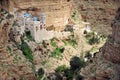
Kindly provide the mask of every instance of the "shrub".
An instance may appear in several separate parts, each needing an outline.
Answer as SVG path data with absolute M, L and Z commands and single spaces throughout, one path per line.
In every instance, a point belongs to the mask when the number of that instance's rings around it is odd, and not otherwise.
M 67 68 L 64 72 L 66 77 L 67 77 L 67 80 L 73 80 L 74 74 L 74 72 L 72 70 L 68 69 Z
M 68 42 L 66 40 L 62 40 L 62 42 L 65 44 L 63 45 L 68 45 Z
M 24 32 L 26 33 L 26 36 L 28 40 L 33 40 L 32 35 L 31 37 L 31 32 L 29 31 Z
M 47 48 L 47 45 L 44 40 L 43 40 L 42 44 L 44 48 Z
M 73 27 L 70 25 L 66 25 L 66 29 L 65 27 L 64 31 L 68 31 L 73 32 Z
M 83 60 L 76 56 L 75 56 L 71 58 L 70 63 L 71 68 L 74 72 L 76 69 L 80 69 L 85 66 L 85 64 L 84 60 Z
M 52 80 L 62 80 L 62 75 L 58 73 L 55 74 L 55 79 Z
M 60 49 L 59 49 L 61 53 L 63 53 L 65 49 L 64 47 L 60 47 Z
M 91 33 L 87 33 L 85 37 L 86 37 L 87 41 L 90 45 L 97 44 L 98 44 L 102 41 L 106 41 L 104 40 L 106 39 L 104 35 L 100 34 L 95 34 L 95 32 L 89 32 Z
M 78 12 L 74 11 L 71 17 L 74 21 L 76 21 L 76 17 L 77 13 Z
M 67 42 L 69 43 L 69 44 L 74 47 L 76 44 L 77 46 L 77 42 L 73 39 Z
M 10 46 L 7 46 L 7 49 L 10 53 L 12 50 Z
M 14 26 L 18 26 L 20 25 L 16 22 L 18 21 L 14 21 L 12 25 L 14 28 Z
M 9 13 L 6 17 L 6 19 L 14 18 L 14 16 L 10 14 Z M 7 13 L 7 12 L 6 11 L 6 13 Z
M 89 51 L 87 53 L 86 51 L 85 58 L 86 58 L 90 59 L 92 56 Z
M 27 43 L 22 40 L 21 49 L 23 53 L 26 57 L 27 58 L 31 61 L 33 61 L 32 51 L 31 50 Z
M 55 41 L 54 42 L 55 38 L 53 38 L 52 37 L 51 42 L 50 44 L 54 47 L 58 47 L 56 42 Z
M 55 71 L 58 72 L 63 72 L 67 69 L 69 69 L 65 66 L 67 65 L 60 65 L 62 66 L 58 66 Z
M 79 75 L 76 75 L 76 76 L 75 80 L 83 80 L 83 76 Z
M 2 8 L 3 9 L 0 9 L 2 13 L 5 13 L 3 14 L 10 13 L 8 11 Z M 0 1 L 0 4 L 2 4 L 2 1 Z
M 66 40 L 62 40 L 65 45 L 69 45 L 68 44 L 74 47 L 78 44 L 77 43 L 76 40 L 72 39 L 71 39 L 67 41 Z
M 92 38 L 88 39 L 88 43 L 91 45 L 95 44 L 96 42 L 98 44 L 99 43 L 99 39 L 97 37 L 93 36 Z
M 42 65 L 44 65 L 49 61 L 46 60 L 45 59 L 42 63 Z
M 63 51 L 64 53 L 64 48 L 62 47 L 58 47 L 54 50 L 53 51 L 51 54 L 51 56 L 57 58 L 61 58 L 62 56 Z
M 38 75 L 41 77 L 43 77 L 44 73 L 45 73 L 43 68 L 40 68 L 38 71 Z

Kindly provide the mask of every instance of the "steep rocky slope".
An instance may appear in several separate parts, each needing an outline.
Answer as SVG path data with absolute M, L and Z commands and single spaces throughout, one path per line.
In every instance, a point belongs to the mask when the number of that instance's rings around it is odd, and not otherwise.
M 8 12 L 0 7 L 0 80 L 17 80 L 24 79 L 31 80 L 35 80 L 35 76 L 33 72 L 31 67 L 31 63 L 24 57 L 21 51 L 17 49 L 18 48 L 14 46 L 16 45 L 12 42 L 9 42 L 9 38 L 8 33 L 9 35 L 9 30 L 12 26 L 12 24 L 14 20 L 13 18 L 15 17 Z
M 23 47 L 26 48 L 22 50 L 28 50 L 29 46 L 30 47 L 31 51 L 29 57 L 31 52 L 34 59 L 32 63 L 25 57 L 27 55 L 23 55 L 23 51 L 21 50 L 20 50 L 19 46 L 15 41 L 11 41 L 8 35 L 12 26 L 12 24 L 14 20 L 12 15 L 11 15 L 6 11 L 0 8 L 1 11 L 0 16 L 0 63 L 0 79 L 3 80 L 36 80 L 36 78 L 35 73 L 40 70 L 39 69 L 43 67 L 45 71 L 45 76 L 46 74 L 49 76 L 53 77 L 51 80 L 53 80 L 54 77 L 55 76 L 49 75 L 51 71 L 53 74 L 55 69 L 56 68 L 61 65 L 65 65 L 69 66 L 69 62 L 71 57 L 76 56 L 80 56 L 80 52 L 84 51 L 89 50 L 92 46 L 86 43 L 84 35 L 82 35 L 82 31 L 78 30 L 73 36 L 77 38 L 75 40 L 79 39 L 77 47 L 75 46 L 71 46 L 71 42 L 68 46 L 62 39 L 56 39 L 55 42 L 51 43 L 51 41 L 49 40 L 42 43 L 38 44 L 33 41 L 27 40 L 24 38 L 23 38 L 27 45 L 28 44 L 27 48 L 25 44 L 23 44 Z M 119 66 L 120 56 L 120 51 L 119 53 L 120 45 L 119 46 L 120 40 L 119 30 L 120 23 L 119 25 L 120 19 L 120 10 L 118 10 L 118 13 L 112 25 L 113 29 L 113 34 L 109 37 L 107 42 L 106 43 L 100 50 L 100 52 L 95 54 L 94 57 L 90 62 L 87 67 L 81 70 L 81 75 L 85 77 L 85 79 L 90 80 L 100 80 L 98 79 L 105 80 L 111 79 L 114 80 L 119 80 L 120 70 L 119 72 L 120 64 Z M 97 3 L 95 4 L 98 5 L 98 9 L 100 9 L 102 8 L 99 8 L 100 4 L 96 4 L 99 2 L 93 0 L 81 0 L 80 3 L 78 1 L 77 4 L 81 4 L 83 2 L 84 5 L 88 5 L 87 1 L 88 2 L 92 3 Z M 25 4 L 28 3 L 29 2 L 27 0 L 23 0 L 23 3 L 17 6 L 22 9 L 27 7 L 27 8 L 31 5 Z M 53 1 L 54 5 L 55 4 L 60 1 L 62 2 L 63 1 L 64 3 L 64 0 L 45 0 L 46 1 L 46 5 L 48 5 L 49 1 Z M 104 0 L 99 0 L 102 6 L 103 3 L 110 8 L 112 6 L 109 6 L 111 3 L 110 4 Z M 96 18 L 97 17 L 91 14 L 95 11 L 90 11 L 87 8 L 86 12 L 90 12 L 91 15 Z M 49 17 L 50 19 L 56 17 L 54 14 L 56 13 L 55 11 L 53 15 L 51 11 L 51 14 L 48 12 L 53 17 Z M 110 18 L 113 14 L 116 14 L 112 11 L 110 11 L 111 16 L 109 15 Z M 34 4 L 31 6 L 36 6 L 37 3 L 32 0 Z M 85 19 L 84 15 L 83 17 L 84 11 L 84 9 L 82 9 L 83 13 L 82 12 L 82 17 Z M 60 59 L 58 55 L 59 55 L 62 54 L 63 58 L 62 56 L 62 60 Z M 65 12 L 67 12 L 67 14 L 68 16 L 69 11 L 70 10 L 66 11 L 66 9 L 65 7 Z M 97 19 L 93 19 L 92 18 L 93 22 L 90 23 L 94 23 L 95 22 L 93 21 Z M 54 58 L 54 56 L 56 56 L 56 53 L 59 53 L 59 54 L 57 54 L 57 57 Z M 117 7 L 113 7 L 113 10 L 117 9 L 115 8 Z M 62 9 L 61 11 L 63 15 L 66 14 L 62 12 Z M 93 4 L 93 10 L 96 6 L 94 6 Z M 53 9 L 55 6 L 50 7 Z M 88 18 L 90 21 L 87 22 L 89 22 L 91 21 L 91 17 L 90 19 Z M 65 38 L 66 42 L 68 39 L 67 37 L 67 39 Z M 36 69 L 33 69 L 35 65 Z M 28 2 L 24 3 L 24 1 L 26 1 Z M 104 23 L 107 24 L 107 21 Z M 53 54 L 53 57 L 50 55 Z M 74 40 L 73 38 L 72 36 L 72 40 Z M 59 52 L 61 49 L 61 53 Z M 9 7 L 12 9 L 14 8 Z M 101 21 L 102 20 L 97 20 L 99 21 Z M 106 14 L 108 14 L 107 11 Z M 85 17 L 87 15 L 86 13 Z M 102 15 L 103 19 L 105 16 L 103 17 Z M 13 1 L 15 0 L 10 0 Z M 21 1 L 22 1 L 22 0 L 18 0 Z M 68 9 L 68 4 L 67 7 Z M 106 8 L 105 6 L 103 7 Z M 42 9 L 44 8 L 43 6 Z M 96 9 L 94 10 L 97 11 Z M 104 9 L 107 10 L 109 9 Z M 94 24 L 97 25 L 99 24 Z M 1 0 L 3 1 L 5 0 Z M 39 0 L 35 0 L 37 1 Z M 70 0 L 66 0 L 68 1 Z M 62 50 L 61 48 L 62 46 Z
M 111 29 L 110 24 L 114 17 L 116 9 L 117 9 L 117 6 L 119 6 L 120 2 L 119 0 L 73 0 L 75 8 L 76 8 L 76 11 L 77 9 L 80 15 L 81 15 L 83 20 L 89 22 L 90 22 L 92 29 L 96 31 L 104 34 L 107 35 L 111 33 Z
M 120 80 L 120 69 L 119 71 L 120 67 L 120 33 L 119 35 L 120 31 L 120 7 L 117 12 L 116 16 L 111 25 L 112 29 L 112 35 L 109 36 L 107 41 L 104 46 L 100 49 L 98 53 L 95 53 L 95 54 L 92 60 L 94 61 L 90 63 L 89 62 L 88 66 L 87 66 L 83 69 L 81 71 L 81 75 L 83 75 L 85 79 L 86 80 L 109 80 L 107 79 L 114 80 Z

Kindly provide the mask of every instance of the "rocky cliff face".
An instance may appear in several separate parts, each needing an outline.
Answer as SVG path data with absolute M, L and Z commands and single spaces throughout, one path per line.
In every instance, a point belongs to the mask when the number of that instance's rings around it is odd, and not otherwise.
M 64 29 L 66 24 L 68 23 L 68 19 L 70 18 L 71 12 L 71 0 L 28 0 L 30 1 L 26 0 L 9 0 L 3 1 L 5 0 L 1 1 L 3 2 L 3 6 L 11 12 L 12 12 L 16 9 L 18 9 L 16 10 L 20 12 L 24 12 L 26 11 L 30 13 L 34 16 L 38 16 L 39 17 L 42 12 L 43 14 L 43 11 L 46 15 L 46 27 L 50 27 L 51 26 L 55 27 L 56 30 L 59 31 Z M 7 6 L 4 6 L 5 5 L 7 5 L 6 4 L 10 6 L 5 7 Z
M 112 35 L 109 36 L 107 41 L 103 47 L 101 48 L 99 52 L 94 55 L 93 62 L 89 64 L 88 65 L 87 67 L 81 70 L 81 74 L 85 77 L 85 80 L 109 80 L 107 79 L 114 80 L 120 80 L 120 69 L 119 71 L 120 65 L 120 7 L 117 12 L 116 16 L 112 23 L 111 28 L 112 26 Z
M 81 14 L 83 20 L 89 22 L 90 22 L 92 29 L 98 32 L 103 33 L 106 35 L 109 35 L 111 33 L 111 29 L 110 24 L 113 19 L 114 19 L 115 11 L 117 10 L 117 6 L 119 6 L 120 2 L 119 0 L 73 0 L 75 4 L 76 8 L 79 12 L 79 14 Z
M 1 9 L 1 5 L 0 8 L 1 11 L 0 14 L 0 80 L 36 80 L 34 73 L 31 67 L 32 64 L 28 61 L 22 53 L 16 46 L 14 42 L 9 42 L 9 35 L 8 37 L 9 29 L 12 24 L 13 18 L 9 13 L 2 9 Z M 91 63 L 89 63 L 87 67 L 81 70 L 81 75 L 83 75 L 86 80 L 106 80 L 110 79 L 115 80 L 120 80 L 120 58 L 120 50 L 119 52 L 120 46 L 120 9 L 118 9 L 117 13 L 118 13 L 114 20 L 112 24 L 113 31 L 112 35 L 109 36 L 108 40 L 105 45 L 101 48 L 99 53 L 94 54 L 94 58 L 92 59 Z M 26 0 L 18 0 L 18 2 L 16 2 L 13 0 L 11 0 L 10 4 L 13 4 L 13 8 L 16 3 L 17 5 L 18 11 L 25 10 L 25 11 L 31 9 L 29 10 L 33 9 L 34 10 L 36 8 L 28 8 L 30 7 L 30 3 L 33 7 L 39 5 L 40 9 L 45 10 L 49 17 L 48 22 L 51 21 L 57 21 L 55 22 L 59 24 L 55 24 L 57 25 L 61 25 L 63 21 L 59 23 L 58 19 L 63 18 L 61 19 L 62 21 L 64 16 L 65 18 L 65 15 L 69 15 L 69 13 L 66 13 L 68 8 L 67 8 L 64 6 L 67 5 L 68 5 L 69 0 L 66 1 L 65 0 L 45 0 L 45 2 L 42 0 L 40 0 L 44 2 L 40 4 L 40 6 L 38 2 L 33 2 L 35 1 L 31 0 L 33 4 L 30 2 Z M 65 61 L 68 60 L 67 58 L 69 54 L 66 54 L 65 57 Z M 10 3 L 9 2 L 9 0 L 0 0 L 2 1 L 8 1 L 8 3 L 6 2 L 4 3 L 6 4 Z M 67 53 L 69 52 L 71 48 L 68 47 Z M 11 7 L 9 4 L 9 8 L 12 9 L 12 5 Z M 61 4 L 60 6 L 57 6 L 60 2 Z M 43 3 L 45 7 L 41 7 L 42 5 Z M 8 7 L 3 7 L 6 9 L 8 9 Z M 64 11 L 62 8 L 65 7 L 65 9 Z M 59 30 L 63 28 L 57 28 Z M 37 58 L 35 62 L 37 63 Z M 83 1 L 87 1 L 89 0 L 85 0 Z M 65 5 L 63 3 L 65 1 Z M 36 13 L 37 14 L 37 11 L 35 11 Z M 76 53 L 78 52 L 73 51 Z M 50 4 L 50 5 L 47 4 L 51 3 Z M 51 8 L 53 9 L 48 9 Z M 42 49 L 37 49 L 40 50 Z M 41 65 L 38 67 L 39 68 Z M 37 1 L 39 0 L 35 0 Z M 55 8 L 57 7 L 57 9 Z M 39 7 L 38 9 L 39 11 Z M 38 14 L 39 12 L 38 10 Z M 37 57 L 39 57 L 38 55 Z M 54 2 L 51 2 L 52 1 Z M 47 6 L 49 7 L 46 7 Z M 54 11 L 56 12 L 53 12 Z
M 18 47 L 15 47 L 15 44 L 11 42 L 9 42 L 9 38 L 8 33 L 9 35 L 9 29 L 11 28 L 12 24 L 12 23 L 14 20 L 13 18 L 15 17 L 8 12 L 0 7 L 0 80 L 18 80 L 22 79 L 31 80 L 35 80 L 35 74 L 34 76 L 31 66 L 30 68 L 31 64 L 27 59 L 26 61 L 26 59 L 23 55 L 21 51 L 16 48 Z
M 8 41 L 8 34 L 9 30 L 11 27 L 13 19 L 14 18 L 13 15 L 9 14 L 6 10 L 2 9 L 0 5 L 0 47 L 3 47 Z M 7 19 L 6 20 L 6 18 L 7 18 Z

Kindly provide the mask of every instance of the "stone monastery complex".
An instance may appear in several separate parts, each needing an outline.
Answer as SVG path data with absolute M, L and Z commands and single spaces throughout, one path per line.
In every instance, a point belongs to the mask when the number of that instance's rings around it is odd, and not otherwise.
M 13 31 L 16 33 L 20 33 L 18 34 L 22 35 L 24 34 L 26 30 L 30 31 L 32 38 L 37 42 L 41 42 L 43 40 L 48 40 L 54 37 L 56 37 L 60 38 L 65 37 L 71 34 L 68 32 L 59 32 L 64 30 L 66 25 L 67 25 L 70 17 L 71 11 L 71 0 L 7 0 L 2 4 L 4 4 L 3 7 L 4 8 L 15 15 L 15 19 L 17 19 L 16 21 L 18 25 L 16 25 L 13 27 Z M 47 28 L 52 26 L 55 29 L 47 31 Z M 5 5 L 9 5 L 10 6 L 5 6 Z
M 59 37 L 57 38 L 66 37 L 71 34 L 68 32 L 62 32 L 58 31 L 60 32 L 56 31 L 52 30 L 53 31 L 47 31 L 45 26 L 46 24 L 46 14 L 45 13 L 41 13 L 40 16 L 40 18 L 33 16 L 30 14 L 26 12 L 27 13 L 17 13 L 16 15 L 17 19 L 16 23 L 19 24 L 14 26 L 14 31 L 19 34 L 22 35 L 26 32 L 24 31 L 30 31 L 32 38 L 37 42 L 42 42 L 44 40 L 48 40 L 53 38 L 54 37 Z

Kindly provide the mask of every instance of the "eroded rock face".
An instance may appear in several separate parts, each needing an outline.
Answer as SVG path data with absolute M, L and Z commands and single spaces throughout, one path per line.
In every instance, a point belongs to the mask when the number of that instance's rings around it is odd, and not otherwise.
M 110 36 L 107 42 L 104 46 L 106 46 L 102 49 L 104 50 L 103 55 L 105 58 L 106 59 L 114 63 L 119 64 L 120 64 L 120 8 L 119 8 L 116 15 L 115 19 L 112 24 L 112 29 L 113 29 L 111 37 Z
M 11 25 L 11 23 L 9 23 L 10 19 L 8 19 L 6 20 L 6 17 L 10 14 L 6 13 L 6 11 L 0 8 L 0 45 L 2 47 L 5 43 L 7 43 L 8 40 L 8 32 L 9 32 L 9 27 Z M 6 14 L 5 13 L 6 13 Z
M 111 22 L 114 18 L 115 12 L 117 9 L 117 7 L 120 3 L 120 1 L 118 0 L 74 0 L 75 4 L 75 5 L 77 9 L 81 15 L 83 19 L 84 20 L 91 23 L 91 25 L 92 29 L 98 32 L 103 33 L 106 35 L 109 35 L 111 32 L 111 28 L 110 26 Z
M 22 53 L 22 51 L 17 49 L 17 47 L 13 46 L 15 44 L 11 42 L 12 43 L 8 42 L 9 38 L 8 33 L 9 35 L 9 29 L 11 28 L 12 24 L 12 23 L 14 20 L 12 15 L 8 12 L 0 7 L 0 80 L 19 80 L 23 79 L 28 80 L 36 80 L 35 77 L 35 76 L 31 67 L 30 68 L 31 64 L 29 61 L 28 62 Z
M 97 53 L 93 59 L 93 63 L 88 65 L 87 67 L 81 70 L 81 75 L 83 75 L 84 76 L 86 80 L 109 80 L 107 79 L 116 80 L 120 80 L 120 69 L 119 71 L 120 65 L 120 38 L 119 40 L 120 36 L 120 32 L 119 34 L 120 30 L 120 8 L 119 8 L 116 15 L 115 19 L 113 21 L 112 26 L 113 30 L 112 31 L 112 35 L 110 35 L 107 41 L 104 46 L 100 49 L 99 53 Z
M 3 0 L 4 4 L 8 4 L 7 3 L 9 4 L 8 10 L 12 12 L 15 10 L 16 7 L 17 11 L 22 12 L 22 11 L 26 11 L 30 13 L 34 16 L 38 16 L 39 17 L 42 12 L 43 14 L 43 11 L 46 15 L 46 27 L 50 27 L 51 26 L 55 27 L 55 30 L 60 31 L 60 30 L 64 30 L 66 24 L 67 24 L 71 14 L 71 7 L 72 9 L 71 4 L 71 0 L 28 0 L 30 1 L 26 0 L 8 0 L 8 2 L 6 2 Z M 6 6 L 5 7 L 6 9 Z

